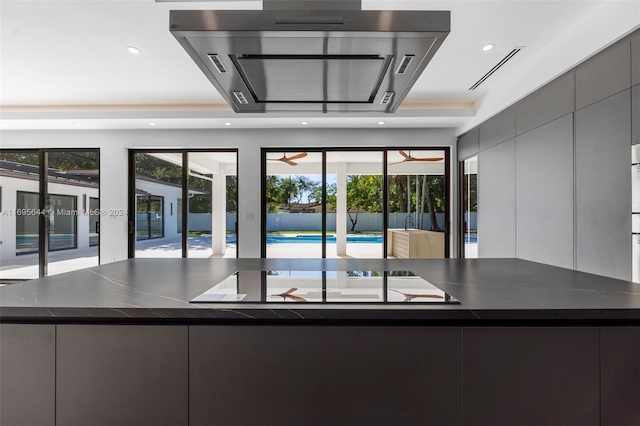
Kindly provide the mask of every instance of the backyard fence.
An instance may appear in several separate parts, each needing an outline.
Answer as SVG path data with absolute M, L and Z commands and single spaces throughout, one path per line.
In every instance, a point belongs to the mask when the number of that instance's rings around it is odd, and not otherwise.
M 267 218 L 267 231 L 313 231 L 322 232 L 322 213 L 268 213 Z M 383 231 L 383 213 L 359 213 L 355 231 Z M 189 226 L 191 231 L 211 231 L 211 213 L 189 213 Z M 389 228 L 404 228 L 408 213 L 390 213 L 389 218 Z M 226 226 L 227 231 L 235 231 L 236 213 L 227 213 Z M 327 213 L 327 230 L 332 231 L 336 229 L 336 213 Z M 424 213 L 422 229 L 430 229 L 431 225 L 429 213 Z M 436 220 L 441 229 L 444 229 L 444 213 L 436 213 Z M 345 224 L 347 230 L 351 230 L 351 222 L 348 216 Z M 411 214 L 413 224 L 417 223 L 416 214 Z

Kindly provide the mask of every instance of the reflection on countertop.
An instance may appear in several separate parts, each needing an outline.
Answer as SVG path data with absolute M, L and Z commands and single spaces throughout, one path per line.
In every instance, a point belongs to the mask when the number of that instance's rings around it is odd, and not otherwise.
M 190 301 L 194 303 L 219 303 L 223 302 L 266 303 L 296 302 L 301 303 L 367 303 L 371 304 L 408 303 L 453 304 L 460 302 L 430 282 L 410 271 L 379 271 L 363 270 L 315 271 L 270 270 L 266 271 L 237 271 Z

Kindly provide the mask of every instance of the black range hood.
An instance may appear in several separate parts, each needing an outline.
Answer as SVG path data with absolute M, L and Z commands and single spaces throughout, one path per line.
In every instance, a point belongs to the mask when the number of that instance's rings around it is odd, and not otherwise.
M 324 10 L 322 1 L 312 2 L 265 0 L 263 11 L 173 10 L 170 14 L 170 30 L 190 56 L 236 112 L 359 112 L 392 113 L 396 110 L 449 33 L 450 27 L 450 11 L 369 11 L 353 10 L 354 2 L 344 1 L 344 10 Z M 336 9 L 340 3 L 330 1 L 323 5 Z M 307 10 L 312 3 L 315 10 Z

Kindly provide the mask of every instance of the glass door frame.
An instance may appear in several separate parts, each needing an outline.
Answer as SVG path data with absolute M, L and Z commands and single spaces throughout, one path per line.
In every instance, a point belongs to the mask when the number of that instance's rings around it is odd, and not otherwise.
M 446 199 L 444 215 L 444 258 L 450 258 L 450 219 L 449 215 L 451 203 L 451 182 L 450 147 L 430 146 L 421 146 L 368 147 L 364 146 L 340 147 L 314 147 L 294 146 L 261 148 L 261 258 L 266 258 L 267 252 L 267 195 L 266 191 L 267 171 L 267 153 L 296 152 L 321 153 L 322 157 L 322 254 L 322 259 L 326 258 L 327 230 L 326 211 L 327 195 L 326 191 L 327 175 L 327 152 L 354 152 L 361 151 L 382 153 L 383 193 L 383 254 L 382 258 L 387 258 L 387 231 L 389 227 L 388 206 L 388 152 L 401 150 L 444 151 L 444 159 L 445 195 Z
M 239 188 L 239 157 L 237 148 L 206 148 L 184 149 L 154 149 L 129 149 L 128 158 L 128 251 L 128 258 L 135 258 L 136 244 L 136 231 L 135 227 L 136 219 L 136 197 L 135 190 L 136 182 L 135 159 L 135 154 L 164 153 L 174 153 L 181 154 L 182 158 L 181 194 L 182 200 L 182 214 L 181 223 L 182 227 L 181 238 L 181 258 L 188 258 L 188 250 L 189 224 L 188 220 L 189 206 L 189 153 L 235 153 L 236 157 L 236 181 Z M 239 249 L 238 226 L 238 220 L 236 220 L 236 258 L 238 257 Z

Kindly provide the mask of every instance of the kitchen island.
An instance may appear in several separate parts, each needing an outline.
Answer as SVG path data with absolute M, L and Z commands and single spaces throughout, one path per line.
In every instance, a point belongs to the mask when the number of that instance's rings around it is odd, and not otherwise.
M 184 425 L 217 424 L 223 425 L 264 424 L 291 425 L 429 424 L 438 425 L 519 424 L 605 425 L 640 424 L 640 285 L 516 259 L 134 259 L 0 288 L 0 424 Z M 424 279 L 420 290 L 410 291 L 392 279 L 403 275 Z M 348 279 L 373 279 L 374 285 L 340 284 L 335 271 L 343 271 Z M 289 284 L 269 284 L 272 275 L 286 276 Z M 213 295 L 208 302 L 190 302 L 204 294 Z M 370 299 L 352 301 L 353 292 Z M 306 287 L 308 275 L 317 281 Z

